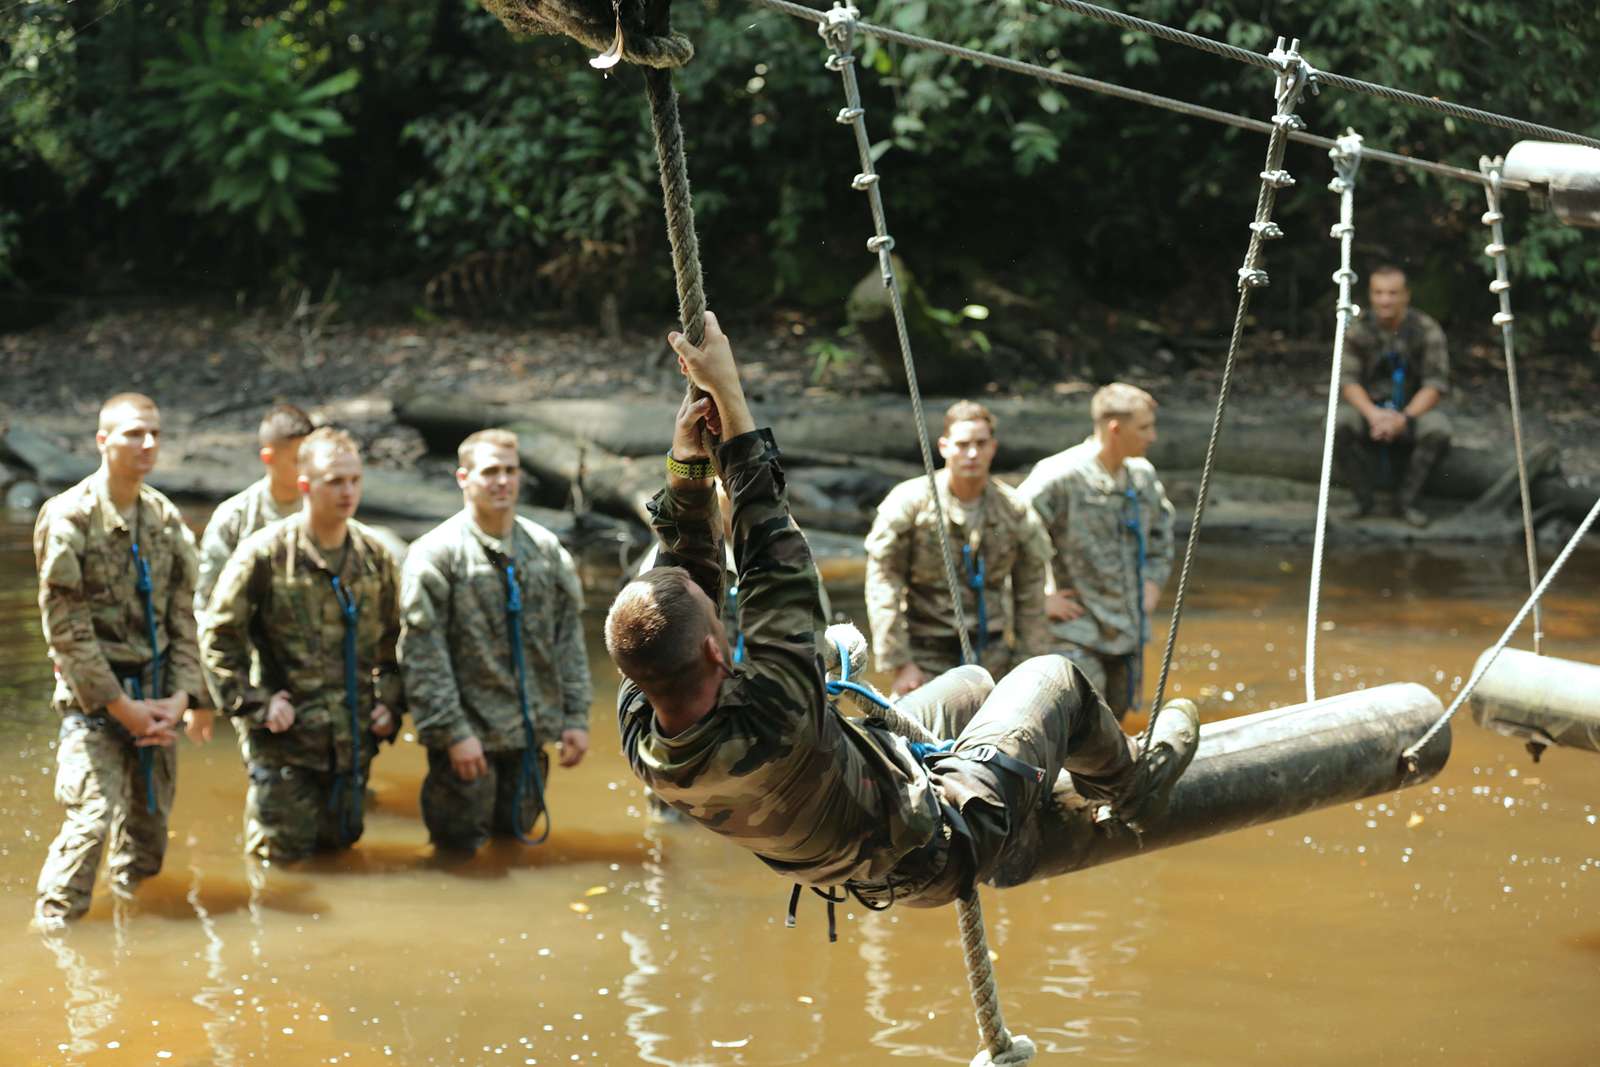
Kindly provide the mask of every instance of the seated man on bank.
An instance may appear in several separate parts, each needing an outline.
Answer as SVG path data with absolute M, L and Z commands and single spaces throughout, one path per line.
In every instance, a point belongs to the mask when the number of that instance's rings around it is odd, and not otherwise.
M 1374 270 L 1369 279 L 1369 312 L 1350 323 L 1343 352 L 1341 395 L 1344 401 L 1337 416 L 1335 454 L 1341 477 L 1356 496 L 1356 507 L 1349 517 L 1356 520 L 1372 513 L 1377 472 L 1387 469 L 1396 486 L 1394 513 L 1411 525 L 1424 528 L 1430 520 L 1416 505 L 1430 472 L 1450 447 L 1451 422 L 1438 405 L 1449 391 L 1449 362 L 1445 335 L 1435 319 L 1410 306 L 1411 296 L 1403 269 L 1387 264 Z
M 970 717 L 929 702 L 915 710 L 933 730 L 966 719 L 950 751 L 920 758 L 905 739 L 867 722 L 847 719 L 827 700 L 817 638 L 823 625 L 812 554 L 788 510 L 784 474 L 772 432 L 755 428 L 727 338 L 709 313 L 703 348 L 671 334 L 682 370 L 709 396 L 682 403 L 675 423 L 666 487 L 650 505 L 663 563 L 622 589 L 606 617 L 605 645 L 624 678 L 617 698 L 623 751 L 635 774 L 673 808 L 748 849 L 789 880 L 817 887 L 843 886 L 866 902 L 936 906 L 953 901 L 993 875 L 1011 847 L 1019 846 L 1062 768 L 1071 773 L 1078 791 L 1136 829 L 1164 805 L 1198 740 L 1198 717 L 1191 702 L 1175 700 L 1157 719 L 1154 745 L 1142 758 L 1080 672 L 1058 655 L 1029 659 L 995 687 L 980 667 L 959 668 L 960 680 L 979 679 Z M 723 576 L 721 526 L 712 485 L 719 473 L 730 495 L 745 658 L 736 666 L 719 613 Z M 706 429 L 722 438 L 713 460 L 701 438 Z

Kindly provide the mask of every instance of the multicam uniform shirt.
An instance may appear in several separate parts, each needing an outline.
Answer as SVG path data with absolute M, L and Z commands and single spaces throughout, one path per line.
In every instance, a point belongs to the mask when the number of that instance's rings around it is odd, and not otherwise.
M 280 508 L 272 495 L 269 478 L 264 477 L 244 490 L 220 503 L 213 512 L 200 541 L 198 577 L 196 583 L 194 608 L 197 615 L 202 617 L 211 594 L 229 557 L 243 540 L 271 523 L 296 514 L 301 508 L 299 496 L 289 508 Z
M 1163 586 L 1171 573 L 1174 546 L 1173 529 L 1174 511 L 1150 462 L 1142 459 L 1127 459 L 1119 477 L 1109 474 L 1099 460 L 1099 444 L 1092 436 L 1077 446 L 1040 461 L 1018 489 L 1042 519 L 1052 544 L 1051 567 L 1057 589 L 1073 590 L 1086 612 L 1070 622 L 1052 621 L 1049 628 L 1056 640 L 1111 656 L 1134 653 L 1143 641 L 1139 629 L 1141 597 L 1139 541 L 1133 523 L 1144 538 L 1142 579 Z
M 783 475 L 771 431 L 759 430 L 725 441 L 718 448 L 718 465 L 733 504 L 734 540 L 740 587 L 739 613 L 747 657 L 719 687 L 716 706 L 703 719 L 673 737 L 658 732 L 653 709 L 637 685 L 624 679 L 617 700 L 623 750 L 637 776 L 672 807 L 753 853 L 790 879 L 818 886 L 885 877 L 899 860 L 931 839 L 941 819 L 940 803 L 926 772 L 901 738 L 845 720 L 827 703 L 815 641 L 823 624 L 817 595 L 818 577 L 806 540 L 789 516 Z M 665 489 L 650 505 L 663 565 L 685 567 L 713 602 L 720 603 L 724 568 L 720 521 L 709 482 L 704 489 Z
M 350 520 L 346 548 L 329 560 L 313 541 L 304 512 L 247 537 L 228 561 L 211 599 L 201 642 L 205 665 L 215 686 L 219 711 L 248 720 L 251 726 L 244 740 L 245 758 L 255 765 L 350 771 L 353 751 L 344 657 L 345 622 L 331 580 L 335 575 L 359 606 L 356 647 L 356 715 L 364 754 L 372 754 L 376 741 L 369 729 L 374 702 L 384 703 L 398 720 L 405 708 L 395 650 L 399 633 L 399 574 L 393 558 L 367 527 Z M 270 695 L 285 689 L 296 710 L 291 729 L 274 735 L 264 725 Z M 260 656 L 261 684 L 251 684 L 251 650 Z
M 1443 394 L 1449 392 L 1449 362 L 1445 334 L 1433 318 L 1413 308 L 1408 308 L 1397 330 L 1390 332 L 1379 326 L 1373 317 L 1364 315 L 1350 324 L 1346 338 L 1341 371 L 1341 385 L 1361 385 L 1376 404 L 1402 410 L 1423 386 L 1431 386 Z
M 977 507 L 965 507 L 950 493 L 948 470 L 935 473 L 961 588 L 963 613 L 970 632 L 976 635 L 980 624 L 977 595 L 971 583 L 981 558 L 989 641 L 997 640 L 1008 625 L 1015 636 L 1018 658 L 1041 653 L 1049 646 L 1044 601 L 1049 545 L 1039 520 L 1018 491 L 991 478 Z M 866 600 L 878 668 L 890 672 L 914 661 L 912 646 L 924 641 L 947 642 L 956 637 L 955 611 L 947 583 L 934 506 L 925 476 L 898 484 L 883 501 L 865 543 L 867 552 Z
M 106 471 L 102 470 L 45 503 L 37 519 L 33 541 L 39 575 L 39 600 L 44 632 L 57 677 L 52 705 L 57 712 L 104 715 L 106 706 L 124 694 L 121 678 L 138 674 L 144 686 L 151 684 L 151 642 L 133 554 L 135 542 L 150 571 L 157 644 L 161 666 L 161 693 L 146 692 L 147 699 L 186 692 L 191 707 L 211 706 L 201 675 L 192 605 L 196 566 L 193 537 L 175 506 L 156 489 L 141 485 L 131 526 L 110 500 Z
M 557 740 L 566 729 L 587 730 L 592 689 L 581 621 L 582 589 L 571 558 L 553 533 L 520 515 L 510 537 L 504 541 L 482 532 L 465 509 L 413 543 L 403 567 L 401 600 L 403 623 L 399 649 L 407 697 L 422 744 L 439 750 L 476 735 L 488 752 L 525 748 L 516 674 L 509 644 L 506 563 L 513 565 L 522 600 L 521 628 L 528 708 L 538 745 Z

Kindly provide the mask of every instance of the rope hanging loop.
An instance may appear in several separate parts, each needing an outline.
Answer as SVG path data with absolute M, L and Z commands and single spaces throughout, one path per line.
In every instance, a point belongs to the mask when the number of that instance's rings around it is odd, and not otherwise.
M 670 30 L 668 23 L 670 0 L 482 0 L 483 6 L 492 13 L 514 34 L 567 36 L 600 54 L 616 57 L 601 69 L 619 60 L 648 68 L 669 69 L 685 66 L 694 58 L 694 47 L 687 37 Z

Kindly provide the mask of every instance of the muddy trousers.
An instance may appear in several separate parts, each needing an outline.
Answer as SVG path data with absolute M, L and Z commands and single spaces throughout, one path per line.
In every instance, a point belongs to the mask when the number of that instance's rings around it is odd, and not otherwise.
M 72 919 L 89 909 L 93 885 L 103 850 L 110 844 L 108 867 L 111 884 L 116 891 L 131 891 L 140 881 L 160 871 L 166 850 L 168 820 L 175 794 L 176 754 L 173 747 L 149 747 L 154 763 L 148 792 L 140 761 L 140 750 L 117 724 L 105 716 L 64 715 L 58 744 L 55 798 L 67 811 L 60 831 L 50 847 L 38 879 L 36 907 L 40 915 Z M 149 810 L 153 795 L 155 811 Z
M 246 795 L 245 818 L 245 852 L 279 863 L 305 858 L 317 852 L 336 851 L 353 845 L 363 834 L 366 798 L 357 794 L 348 775 L 296 766 L 274 766 L 256 762 L 249 766 L 249 784 Z M 371 765 L 370 757 L 364 761 L 362 780 L 366 781 Z
M 1081 670 L 1093 688 L 1101 694 L 1117 719 L 1121 721 L 1134 706 L 1140 696 L 1134 692 L 1134 674 L 1132 668 L 1132 654 L 1107 654 L 1078 645 L 1060 645 L 1060 653 Z
M 521 771 L 522 749 L 486 753 L 487 773 L 470 782 L 462 780 L 452 769 L 447 750 L 428 748 L 428 770 L 420 794 L 422 815 L 432 841 L 437 847 L 474 852 L 496 834 L 514 836 L 518 830 L 512 816 L 519 815 L 521 828 L 535 838 L 543 831 L 537 824 L 544 809 L 541 792 L 529 783 L 523 788 L 518 811 L 517 784 Z M 550 757 L 542 747 L 537 752 L 540 781 L 548 786 Z
M 1369 426 L 1361 413 L 1348 403 L 1340 404 L 1335 429 L 1335 467 L 1341 481 L 1349 487 L 1364 510 L 1372 509 L 1379 468 L 1386 463 L 1391 464 L 1390 477 L 1395 487 L 1397 506 L 1411 507 L 1418 498 L 1432 470 L 1449 449 L 1452 429 L 1448 416 L 1436 408 L 1407 423 L 1404 434 L 1390 445 L 1371 441 Z
M 890 898 L 914 906 L 938 906 L 953 901 L 975 882 L 987 881 L 1011 847 L 1024 847 L 1037 831 L 1036 821 L 1062 770 L 1068 772 L 1078 793 L 1093 801 L 1110 800 L 1133 778 L 1134 741 L 1123 733 L 1109 707 L 1078 668 L 1063 656 L 1051 655 L 1028 659 L 995 685 L 981 668 L 966 666 L 949 672 L 903 699 L 898 707 L 914 715 L 939 736 L 955 738 L 952 751 L 928 759 L 929 773 L 946 806 L 945 827 L 929 844 L 905 857 L 885 883 L 852 886 L 859 894 L 880 904 Z

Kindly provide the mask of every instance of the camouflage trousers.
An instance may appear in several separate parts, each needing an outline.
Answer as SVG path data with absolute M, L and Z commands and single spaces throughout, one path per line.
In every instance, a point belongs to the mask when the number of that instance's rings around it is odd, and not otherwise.
M 902 903 L 917 907 L 937 907 L 954 901 L 978 882 L 987 881 L 1011 849 L 1025 847 L 1037 831 L 1036 821 L 1061 771 L 1068 772 L 1078 793 L 1091 800 L 1110 800 L 1133 774 L 1135 745 L 1081 671 L 1062 655 L 1027 659 L 996 685 L 979 666 L 956 668 L 899 701 L 899 709 L 913 715 L 938 736 L 955 739 L 953 751 L 931 755 L 926 763 L 945 810 L 944 826 L 926 845 L 903 858 L 883 883 L 850 883 L 850 888 L 869 904 Z
M 353 786 L 349 775 L 297 766 L 251 763 L 245 809 L 245 852 L 276 862 L 294 861 L 319 852 L 337 851 L 353 845 L 364 833 L 365 789 Z M 366 781 L 371 766 L 370 756 L 363 761 L 362 782 Z
M 911 635 L 910 642 L 912 660 L 930 679 L 936 676 L 963 665 L 963 656 L 958 636 L 952 631 L 948 636 L 930 637 Z M 1003 677 L 1012 663 L 1012 650 L 1005 640 L 1003 632 L 995 632 L 984 641 L 982 650 L 977 657 L 978 663 L 994 678 Z M 977 653 L 978 646 L 975 640 L 974 649 Z
M 422 815 L 432 842 L 440 848 L 475 852 L 495 834 L 513 836 L 519 831 L 512 815 L 519 814 L 522 831 L 531 831 L 545 809 L 542 791 L 529 781 L 518 795 L 523 749 L 485 753 L 489 770 L 471 782 L 464 781 L 453 771 L 447 750 L 428 748 L 428 769 L 420 793 Z M 536 753 L 540 782 L 548 788 L 550 757 L 542 747 Z
M 88 910 L 95 878 L 104 848 L 110 843 L 109 874 L 114 891 L 131 891 L 140 881 L 160 871 L 166 850 L 168 820 L 175 794 L 177 760 L 174 748 L 154 746 L 139 750 L 119 724 L 103 715 L 87 716 L 75 712 L 64 715 L 59 738 L 55 798 L 67 811 L 60 831 L 50 847 L 38 879 L 36 909 L 41 916 L 72 919 Z M 148 791 L 141 763 L 141 751 L 150 753 L 151 769 Z M 155 811 L 149 810 L 153 795 Z
M 1137 693 L 1133 665 L 1133 654 L 1108 654 L 1077 645 L 1060 645 L 1058 651 L 1073 662 L 1085 676 L 1096 692 L 1102 696 L 1119 722 L 1141 699 L 1141 694 Z

